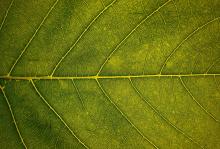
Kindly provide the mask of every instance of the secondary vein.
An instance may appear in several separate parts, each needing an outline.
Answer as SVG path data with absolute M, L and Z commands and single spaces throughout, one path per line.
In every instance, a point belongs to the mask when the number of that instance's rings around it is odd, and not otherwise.
M 0 87 L 0 91 L 1 90 L 6 101 L 11 115 L 13 120 L 13 122 L 15 126 L 16 130 L 23 145 L 25 149 L 27 149 L 27 147 L 22 136 L 16 121 L 13 110 L 12 111 L 11 105 L 9 101 L 3 88 L 4 87 Z
M 47 101 L 40 92 L 33 81 L 32 79 L 31 82 L 31 83 L 34 89 L 38 95 L 49 108 L 49 110 L 50 108 L 53 112 L 65 126 L 70 132 L 78 141 L 79 143 L 83 145 L 86 149 L 90 148 L 89 147 L 79 139 L 73 131 L 64 120 L 57 112 Z

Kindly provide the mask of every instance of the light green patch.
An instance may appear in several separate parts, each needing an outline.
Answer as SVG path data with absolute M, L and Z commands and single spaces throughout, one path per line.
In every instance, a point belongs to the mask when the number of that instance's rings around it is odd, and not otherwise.
M 109 60 L 109 65 L 111 65 L 111 67 L 120 66 L 122 65 L 123 61 L 119 56 L 116 56 L 112 58 Z

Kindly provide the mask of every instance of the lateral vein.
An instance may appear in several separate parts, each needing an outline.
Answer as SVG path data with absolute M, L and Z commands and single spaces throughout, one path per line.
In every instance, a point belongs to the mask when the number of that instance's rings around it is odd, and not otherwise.
M 64 120 L 56 111 L 47 101 L 40 92 L 33 81 L 34 80 L 30 80 L 31 83 L 34 89 L 38 95 L 49 108 L 49 109 L 53 111 L 53 112 L 59 119 L 70 132 L 78 141 L 80 143 L 86 148 L 88 149 L 89 147 L 79 139 L 73 131 Z
M 12 111 L 11 105 L 9 101 L 3 88 L 1 86 L 0 89 L 1 90 L 6 101 L 11 115 L 15 126 L 16 130 L 23 145 L 25 149 L 27 149 L 27 147 L 22 136 L 16 121 L 13 110 Z
M 33 40 L 39 31 L 46 20 L 51 12 L 57 4 L 59 0 L 56 0 L 47 13 L 37 28 L 34 33 L 28 41 L 24 48 L 23 49 L 20 54 L 15 61 L 11 67 L 8 73 L 8 76 L 10 76 L 16 65 L 26 51 Z
M 211 114 L 204 106 L 199 103 L 199 101 L 197 101 L 197 100 L 191 92 L 187 86 L 184 82 L 182 78 L 180 76 L 179 78 L 182 85 L 186 91 L 197 105 L 211 118 L 218 123 L 219 123 L 219 120 L 214 117 L 215 116 Z

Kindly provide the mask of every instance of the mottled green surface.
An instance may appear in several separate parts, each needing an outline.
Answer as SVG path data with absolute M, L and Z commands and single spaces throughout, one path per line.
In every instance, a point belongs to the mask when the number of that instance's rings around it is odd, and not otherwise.
M 51 148 L 76 148 L 113 149 L 117 148 L 128 149 L 157 148 L 168 149 L 195 149 L 199 148 L 220 149 L 220 23 L 220 0 L 80 0 L 0 0 L 0 51 L 0 149 L 34 148 L 38 149 Z

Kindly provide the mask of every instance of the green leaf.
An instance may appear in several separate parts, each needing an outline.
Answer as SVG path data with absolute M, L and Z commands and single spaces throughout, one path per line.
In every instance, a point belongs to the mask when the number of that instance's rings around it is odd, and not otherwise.
M 215 149 L 220 148 L 220 46 L 219 40 L 220 0 L 97 0 L 5 0 L 0 0 L 0 52 L 0 148 L 95 148 L 129 148 L 133 149 L 150 148 L 184 149 L 201 148 Z

